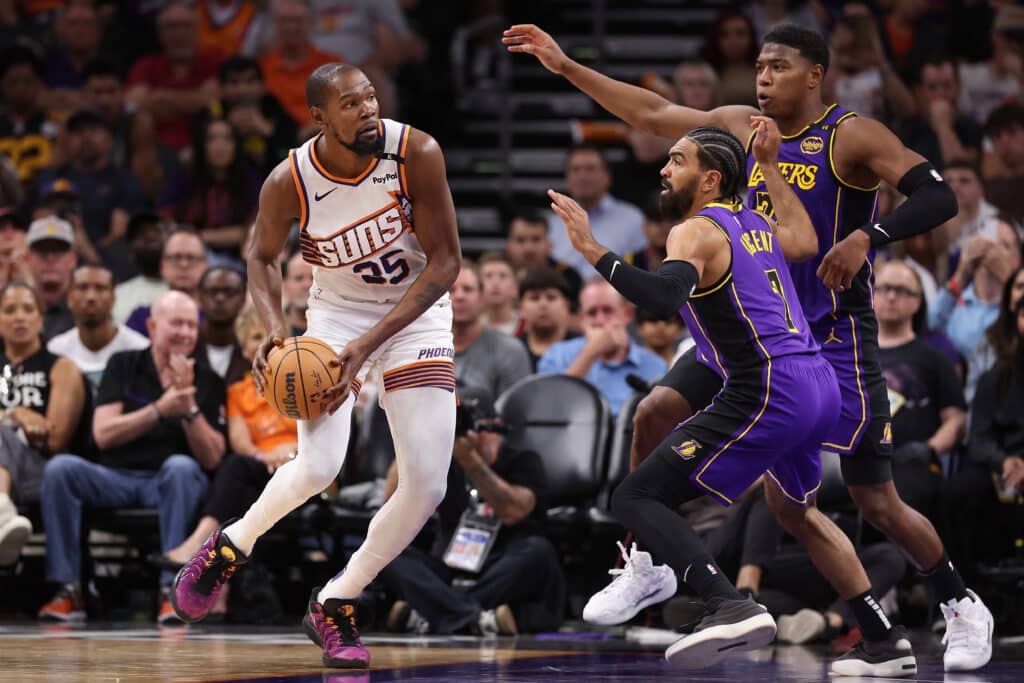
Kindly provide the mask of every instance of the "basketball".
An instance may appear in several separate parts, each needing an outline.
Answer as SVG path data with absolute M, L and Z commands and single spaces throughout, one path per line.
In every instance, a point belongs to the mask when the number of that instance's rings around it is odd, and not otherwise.
M 268 355 L 269 366 L 266 399 L 282 416 L 297 420 L 304 420 L 318 417 L 323 414 L 326 405 L 321 399 L 324 391 L 336 383 L 341 376 L 341 368 L 330 365 L 330 361 L 336 358 L 337 354 L 328 344 L 314 337 L 299 336 L 285 339 L 280 347 L 274 346 Z

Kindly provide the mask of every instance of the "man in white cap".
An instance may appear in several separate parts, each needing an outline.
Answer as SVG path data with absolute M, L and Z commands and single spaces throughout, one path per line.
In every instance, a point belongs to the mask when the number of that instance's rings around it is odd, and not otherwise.
M 71 279 L 71 275 L 77 264 L 77 256 L 74 250 L 74 230 L 70 223 L 54 215 L 32 221 L 26 236 L 27 255 L 26 260 L 35 288 L 44 306 L 44 319 L 43 338 L 45 342 L 53 337 L 74 327 L 75 321 L 66 301 Z

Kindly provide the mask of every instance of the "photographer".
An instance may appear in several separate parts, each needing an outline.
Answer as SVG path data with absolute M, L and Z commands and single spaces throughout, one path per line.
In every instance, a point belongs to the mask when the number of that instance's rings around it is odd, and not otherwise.
M 445 634 L 456 632 L 492 635 L 553 629 L 560 625 L 565 583 L 554 547 L 542 534 L 546 511 L 542 502 L 545 477 L 540 457 L 534 452 L 517 450 L 503 444 L 503 429 L 486 390 L 464 387 L 459 390 L 460 399 L 452 464 L 449 470 L 447 495 L 439 506 L 440 528 L 429 554 L 412 545 L 381 572 L 381 577 L 398 599 L 387 618 L 389 630 Z M 397 469 L 393 464 L 386 479 L 385 498 L 390 497 L 397 485 Z

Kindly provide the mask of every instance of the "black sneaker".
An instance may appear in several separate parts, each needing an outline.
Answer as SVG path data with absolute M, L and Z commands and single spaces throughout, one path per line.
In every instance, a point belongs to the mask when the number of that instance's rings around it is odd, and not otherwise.
M 895 677 L 908 677 L 917 674 L 917 667 L 911 644 L 903 627 L 893 627 L 885 641 L 869 641 L 863 640 L 832 663 L 830 669 L 830 674 L 834 676 Z
M 714 599 L 708 602 L 709 613 L 700 621 L 691 634 L 683 637 L 665 651 L 665 660 L 678 667 L 694 669 L 712 666 L 729 652 L 753 650 L 769 644 L 775 638 L 776 630 L 775 621 L 763 606 L 748 598 L 743 600 L 725 599 Z

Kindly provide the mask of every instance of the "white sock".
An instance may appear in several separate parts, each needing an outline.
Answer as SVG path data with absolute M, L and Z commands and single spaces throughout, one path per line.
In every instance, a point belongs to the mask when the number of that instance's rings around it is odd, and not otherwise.
M 349 398 L 333 416 L 324 416 L 311 421 L 298 421 L 298 456 L 277 470 L 259 497 L 242 518 L 226 528 L 224 532 L 235 546 L 249 556 L 257 540 L 286 515 L 329 486 L 337 476 L 344 462 L 349 436 L 354 399 Z
M 371 520 L 365 541 L 350 559 L 345 569 L 325 585 L 318 596 L 319 602 L 332 598 L 355 599 L 380 571 L 399 555 L 417 535 L 445 495 L 455 429 L 455 403 L 451 392 L 436 388 L 410 388 L 387 393 L 383 400 L 395 445 L 399 476 L 397 490 Z
M 5 492 L 0 492 L 0 519 L 15 515 L 17 514 L 17 510 L 9 494 Z

